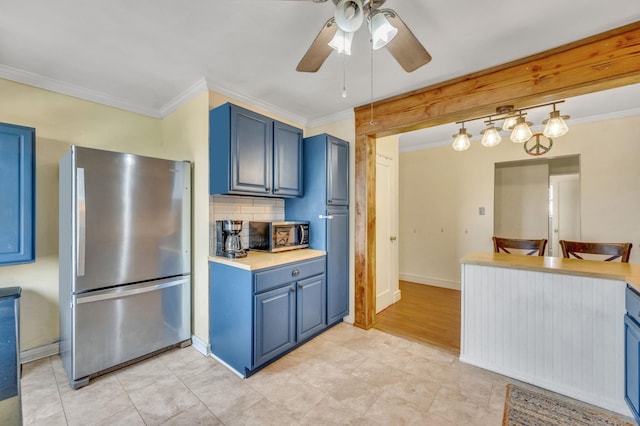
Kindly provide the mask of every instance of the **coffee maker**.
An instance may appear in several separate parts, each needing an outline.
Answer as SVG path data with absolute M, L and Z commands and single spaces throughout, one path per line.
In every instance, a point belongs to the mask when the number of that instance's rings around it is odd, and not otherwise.
M 231 258 L 238 258 L 247 257 L 247 252 L 243 249 L 240 234 L 242 230 L 242 221 L 226 219 L 221 221 L 216 221 L 216 255 Z

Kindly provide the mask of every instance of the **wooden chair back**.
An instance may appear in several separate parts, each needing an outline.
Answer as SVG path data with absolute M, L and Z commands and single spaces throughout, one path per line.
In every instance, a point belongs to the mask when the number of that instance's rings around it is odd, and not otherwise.
M 632 243 L 603 243 L 581 242 L 561 240 L 559 241 L 563 254 L 563 258 L 569 258 L 572 256 L 578 259 L 584 259 L 580 254 L 595 254 L 609 257 L 600 260 L 608 261 L 612 261 L 620 258 L 620 262 L 628 263 L 629 261 L 632 245 Z
M 545 247 L 547 243 L 547 239 L 520 239 L 502 238 L 493 236 L 494 253 L 504 252 L 510 254 L 518 254 L 516 253 L 511 253 L 508 249 L 529 250 L 523 254 L 532 255 L 537 252 L 537 256 L 544 256 Z

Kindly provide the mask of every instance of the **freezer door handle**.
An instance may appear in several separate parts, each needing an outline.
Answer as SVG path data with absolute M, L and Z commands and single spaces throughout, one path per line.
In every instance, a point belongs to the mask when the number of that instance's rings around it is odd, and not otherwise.
M 111 290 L 99 291 L 100 294 L 92 295 L 78 295 L 74 296 L 75 303 L 80 304 L 101 301 L 118 298 L 122 298 L 130 296 L 154 291 L 188 283 L 190 278 L 189 276 L 176 278 L 171 278 L 157 284 L 152 285 L 144 284 L 138 285 L 133 288 L 126 290 Z
M 77 254 L 76 252 L 77 260 L 77 276 L 85 276 L 85 256 L 86 234 L 86 208 L 85 187 L 84 168 L 77 168 L 77 226 Z

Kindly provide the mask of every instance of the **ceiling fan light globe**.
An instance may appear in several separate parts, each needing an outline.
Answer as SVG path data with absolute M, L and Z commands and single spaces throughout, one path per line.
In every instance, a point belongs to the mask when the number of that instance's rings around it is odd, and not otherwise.
M 351 48 L 354 32 L 345 32 L 340 29 L 337 29 L 336 33 L 332 39 L 328 44 L 329 46 L 340 54 L 351 55 Z
M 364 21 L 364 14 L 361 0 L 340 0 L 336 7 L 334 16 L 336 23 L 341 30 L 347 33 L 351 33 L 357 31 Z
M 391 41 L 396 35 L 398 31 L 397 28 L 393 27 L 383 13 L 374 13 L 369 20 L 369 28 L 372 39 L 372 46 L 375 51 L 383 47 Z

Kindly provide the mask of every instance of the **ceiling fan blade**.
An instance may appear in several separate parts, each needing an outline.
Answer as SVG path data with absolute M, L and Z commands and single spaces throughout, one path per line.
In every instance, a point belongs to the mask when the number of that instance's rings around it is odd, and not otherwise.
M 431 61 L 432 57 L 418 40 L 412 32 L 400 18 L 395 11 L 390 10 L 391 14 L 385 14 L 390 22 L 398 31 L 395 37 L 385 46 L 390 53 L 403 68 L 407 72 L 411 72 Z
M 333 50 L 328 44 L 334 36 L 338 28 L 334 18 L 330 18 L 325 24 L 297 66 L 296 71 L 301 72 L 316 72 L 322 65 Z

